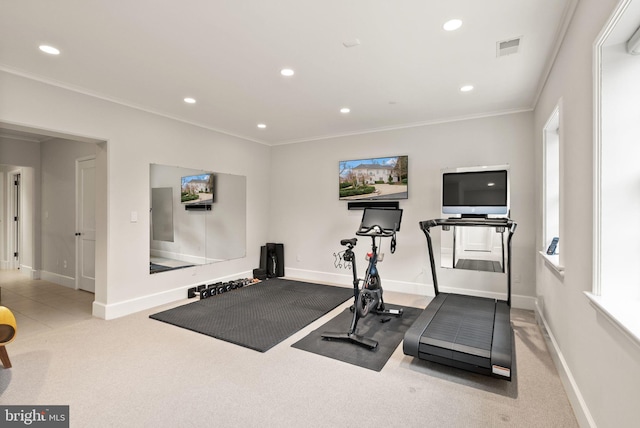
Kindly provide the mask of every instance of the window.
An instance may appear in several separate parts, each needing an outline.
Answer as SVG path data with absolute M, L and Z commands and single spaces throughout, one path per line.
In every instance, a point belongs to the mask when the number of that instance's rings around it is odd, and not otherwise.
M 636 343 L 640 345 L 640 224 L 637 220 L 640 215 L 640 170 L 637 160 L 640 156 L 640 120 L 640 56 L 630 54 L 627 50 L 627 42 L 640 26 L 640 0 L 626 0 L 621 2 L 594 45 L 594 102 L 595 118 L 594 141 L 594 252 L 593 293 L 586 293 L 595 308 L 599 310 Z M 635 7 L 629 7 L 633 1 Z
M 560 211 L 561 207 L 560 188 L 560 156 L 561 136 L 560 129 L 561 101 L 555 108 L 544 127 L 543 132 L 543 181 L 543 234 L 542 245 L 541 252 L 553 268 L 560 272 L 562 271 L 562 265 L 560 261 Z M 549 254 L 549 250 L 554 238 L 558 238 L 553 254 Z

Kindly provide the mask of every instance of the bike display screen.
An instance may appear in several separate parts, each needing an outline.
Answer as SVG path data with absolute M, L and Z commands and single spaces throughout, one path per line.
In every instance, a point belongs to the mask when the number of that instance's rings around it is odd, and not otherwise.
M 365 231 L 376 225 L 381 227 L 386 232 L 399 231 L 402 217 L 402 209 L 365 208 L 360 226 L 360 231 Z

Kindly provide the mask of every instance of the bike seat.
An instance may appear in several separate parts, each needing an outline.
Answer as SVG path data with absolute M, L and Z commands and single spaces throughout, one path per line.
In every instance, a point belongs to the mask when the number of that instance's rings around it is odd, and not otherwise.
M 344 239 L 340 241 L 340 244 L 344 246 L 350 245 L 351 246 L 355 246 L 357 242 L 357 238 L 353 238 L 349 239 Z

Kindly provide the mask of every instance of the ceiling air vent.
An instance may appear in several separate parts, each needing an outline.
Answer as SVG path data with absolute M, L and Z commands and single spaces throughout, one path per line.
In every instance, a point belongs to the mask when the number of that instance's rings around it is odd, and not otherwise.
M 499 42 L 497 42 L 497 57 L 501 57 L 517 53 L 519 49 L 521 38 L 519 37 L 517 38 Z

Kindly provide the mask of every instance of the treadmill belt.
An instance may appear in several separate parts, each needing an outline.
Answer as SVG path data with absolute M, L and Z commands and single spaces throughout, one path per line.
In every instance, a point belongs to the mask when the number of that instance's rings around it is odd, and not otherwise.
M 436 346 L 473 354 L 487 358 L 490 356 L 494 324 L 495 300 L 454 294 L 447 296 L 445 301 L 424 333 L 421 342 Z
M 475 270 L 479 271 L 494 272 L 504 272 L 504 271 L 499 261 L 484 260 L 466 259 L 459 259 L 455 267 L 457 269 Z

